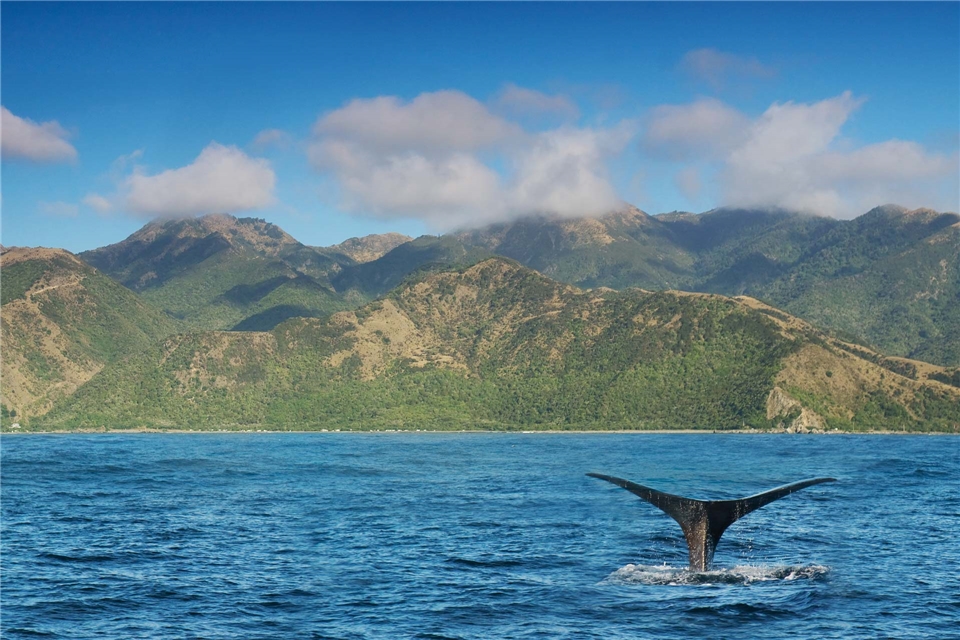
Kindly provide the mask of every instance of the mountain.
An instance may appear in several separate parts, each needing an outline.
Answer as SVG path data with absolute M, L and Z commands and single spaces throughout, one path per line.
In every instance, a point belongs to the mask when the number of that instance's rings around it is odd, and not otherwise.
M 533 217 L 439 237 L 425 236 L 405 243 L 399 234 L 352 239 L 325 249 L 306 247 L 275 226 L 260 220 L 219 216 L 151 223 L 121 243 L 81 254 L 83 258 L 195 329 L 268 330 L 290 317 L 314 317 L 355 307 L 386 292 L 418 269 L 468 264 L 491 254 L 512 258 L 550 277 L 580 287 L 671 289 L 755 297 L 854 341 L 872 345 L 887 353 L 953 366 L 960 365 L 960 220 L 957 214 L 905 209 L 887 204 L 848 222 L 779 210 L 718 209 L 701 214 L 675 213 L 652 216 L 632 207 L 600 218 L 568 219 Z
M 468 246 L 482 247 L 494 254 L 511 258 L 552 278 L 584 287 L 604 286 L 618 288 L 634 286 L 650 289 L 664 289 L 679 288 L 692 274 L 694 256 L 678 242 L 674 232 L 659 220 L 633 207 L 598 218 L 582 218 L 568 219 L 537 216 L 489 226 L 482 229 L 458 233 L 453 236 Z
M 869 349 L 834 339 L 804 322 L 750 298 L 676 292 L 582 290 L 549 279 L 508 259 L 491 258 L 469 267 L 417 273 L 381 299 L 325 318 L 293 318 L 269 332 L 209 332 L 178 335 L 106 368 L 43 420 L 46 427 L 153 427 L 388 428 L 727 428 L 784 426 L 797 430 L 833 428 L 960 430 L 960 373 L 928 364 L 884 357 Z
M 960 277 L 960 218 L 957 214 L 905 209 L 887 204 L 852 220 L 843 221 L 780 210 L 719 209 L 701 214 L 677 213 L 649 216 L 634 208 L 595 219 L 555 219 L 535 217 L 453 235 L 461 243 L 515 259 L 553 278 L 582 287 L 672 289 L 756 297 L 826 328 L 896 355 L 930 360 L 945 365 L 960 366 Z
M 63 250 L 38 248 L 11 248 L 3 252 L 0 262 L 2 277 L 2 312 L 0 316 L 0 334 L 2 338 L 2 405 L 4 416 L 22 420 L 42 415 L 58 400 L 68 396 L 110 362 L 145 348 L 178 330 L 175 322 L 143 301 L 134 293 Z
M 422 236 L 416 239 L 399 245 L 379 258 L 369 262 L 344 267 L 331 278 L 336 290 L 344 293 L 355 292 L 359 295 L 371 298 L 383 294 L 396 286 L 413 272 L 423 269 L 448 267 L 453 265 L 468 264 L 490 255 L 486 249 L 465 244 L 457 238 L 450 236 Z
M 276 225 L 255 218 L 237 218 L 227 215 L 210 215 L 195 218 L 151 222 L 120 243 L 81 253 L 80 258 L 122 283 L 191 328 L 202 329 L 269 329 L 289 317 L 321 315 L 357 305 L 362 301 L 346 299 L 334 292 L 327 274 L 341 267 L 333 258 L 295 240 Z
M 344 257 L 356 264 L 371 262 L 381 257 L 388 252 L 400 245 L 414 239 L 402 234 L 392 232 L 384 234 L 374 234 L 361 237 L 350 238 L 341 243 L 326 247 L 318 247 L 317 250 L 343 262 Z
M 838 224 L 806 245 L 803 253 L 791 262 L 780 264 L 780 274 L 771 268 L 766 271 L 776 276 L 766 280 L 759 278 L 741 290 L 745 293 L 762 298 L 774 305 L 818 324 L 852 336 L 858 336 L 890 353 L 950 365 L 960 365 L 960 216 L 925 210 L 909 211 L 899 207 L 887 206 L 875 209 L 856 219 Z M 739 293 L 728 288 L 716 288 L 725 293 Z

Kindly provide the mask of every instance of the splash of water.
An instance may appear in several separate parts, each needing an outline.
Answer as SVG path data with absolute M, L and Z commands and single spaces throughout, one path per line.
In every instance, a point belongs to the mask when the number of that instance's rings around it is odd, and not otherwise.
M 672 567 L 665 564 L 654 566 L 627 564 L 609 575 L 603 582 L 617 584 L 634 584 L 675 586 L 680 585 L 743 584 L 772 581 L 815 580 L 823 578 L 829 571 L 829 567 L 814 564 L 774 566 L 762 565 L 741 565 L 728 568 L 720 568 L 702 572 L 692 571 L 686 567 Z

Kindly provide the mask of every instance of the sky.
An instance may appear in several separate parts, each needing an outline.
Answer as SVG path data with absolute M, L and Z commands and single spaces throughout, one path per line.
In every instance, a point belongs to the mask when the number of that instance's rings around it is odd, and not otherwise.
M 561 216 L 601 215 L 629 203 L 651 213 L 679 210 L 699 212 L 722 206 L 777 207 L 849 219 L 885 202 L 953 211 L 960 209 L 960 3 L 358 3 L 4 3 L 0 4 L 0 139 L 2 143 L 0 240 L 6 246 L 53 246 L 82 251 L 122 240 L 151 219 L 222 212 L 268 219 L 307 244 L 321 246 L 372 233 L 434 234 L 537 214 Z

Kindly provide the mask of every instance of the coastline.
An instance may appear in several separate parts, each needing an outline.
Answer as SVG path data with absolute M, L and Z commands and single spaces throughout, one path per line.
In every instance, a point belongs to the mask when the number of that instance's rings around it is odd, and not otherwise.
M 701 429 L 533 429 L 500 430 L 484 429 L 292 429 L 183 429 L 130 428 L 126 429 L 95 429 L 4 431 L 0 432 L 0 437 L 9 435 L 24 436 L 34 435 L 147 434 L 191 434 L 198 435 L 221 434 L 321 434 L 325 435 L 340 434 L 460 434 L 561 435 L 565 434 L 580 435 L 592 434 L 603 435 L 654 435 L 675 434 L 692 435 L 696 434 L 729 435 L 783 435 L 806 436 L 855 435 L 891 435 L 958 436 L 960 432 L 934 431 L 873 430 L 867 431 L 849 431 L 839 430 L 799 432 L 782 429 L 776 430 L 744 429 L 723 430 Z

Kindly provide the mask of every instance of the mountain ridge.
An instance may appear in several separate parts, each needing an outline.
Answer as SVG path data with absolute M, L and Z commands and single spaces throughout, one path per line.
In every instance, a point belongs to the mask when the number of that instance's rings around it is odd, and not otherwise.
M 415 239 L 409 236 L 394 232 L 378 234 L 372 234 L 360 237 L 351 237 L 338 244 L 322 247 L 315 247 L 318 251 L 337 258 L 344 256 L 358 264 L 369 262 L 377 259 L 398 246 Z
M 237 218 L 224 213 L 196 218 L 155 221 L 147 224 L 122 242 L 79 254 L 81 258 L 140 294 L 148 301 L 194 329 L 229 329 L 235 326 L 265 328 L 288 317 L 320 315 L 358 304 L 357 300 L 339 295 L 333 289 L 327 274 L 340 269 L 340 263 L 325 253 L 302 244 L 277 226 L 258 218 Z M 339 256 L 341 262 L 354 262 L 346 256 Z
M 853 429 L 960 429 L 960 389 L 940 381 L 953 373 L 929 364 L 892 361 L 864 347 L 842 343 L 798 319 L 749 298 L 736 299 L 707 293 L 584 290 L 552 280 L 511 260 L 496 257 L 453 270 L 420 272 L 377 301 L 323 318 L 290 319 L 268 332 L 211 332 L 178 335 L 104 370 L 44 420 L 49 428 L 86 428 L 110 426 L 184 427 L 190 424 L 264 428 L 738 428 L 747 424 L 762 428 L 780 426 L 794 430 Z
M 27 417 L 44 413 L 58 400 L 67 397 L 109 363 L 148 346 L 157 340 L 176 331 L 178 326 L 170 319 L 138 298 L 136 294 L 94 269 L 66 250 L 43 248 L 6 248 L 0 256 L 2 276 L 2 312 L 0 316 L 0 332 L 3 347 L 2 370 L 3 412 Z
M 94 258 L 105 255 L 123 256 L 122 243 L 82 254 L 169 312 L 199 329 L 268 329 L 289 317 L 319 315 L 357 306 L 388 291 L 409 274 L 428 266 L 465 264 L 491 254 L 512 258 L 557 280 L 589 288 L 600 287 L 690 290 L 756 297 L 848 337 L 874 345 L 887 352 L 948 365 L 960 365 L 960 216 L 883 204 L 848 222 L 778 209 L 748 210 L 725 207 L 698 214 L 676 212 L 652 216 L 632 206 L 599 218 L 530 217 L 473 230 L 406 240 L 396 235 L 345 240 L 343 246 L 361 247 L 358 261 L 341 246 L 307 248 L 274 225 L 255 219 L 237 219 L 227 216 L 148 224 L 138 234 L 155 242 L 171 225 L 185 228 L 182 243 L 152 251 L 162 258 L 169 251 L 181 257 L 160 288 L 136 284 L 151 270 L 134 263 L 105 265 Z M 277 291 L 262 303 L 227 304 L 235 287 L 261 289 L 277 284 Z M 203 292 L 217 279 L 217 289 Z M 256 245 L 271 247 L 256 254 Z M 312 278 L 317 286 L 310 285 L 301 276 Z

